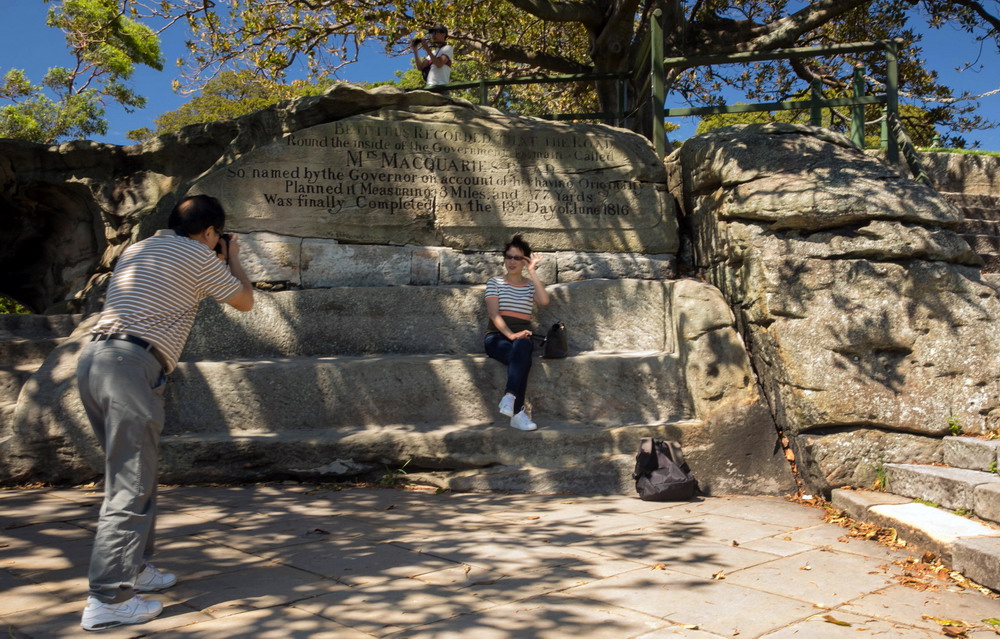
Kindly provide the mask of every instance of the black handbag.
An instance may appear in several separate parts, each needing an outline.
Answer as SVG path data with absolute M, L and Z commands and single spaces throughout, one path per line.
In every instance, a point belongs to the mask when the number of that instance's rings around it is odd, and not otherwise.
M 544 339 L 543 354 L 543 358 L 554 359 L 565 358 L 568 354 L 568 342 L 566 326 L 563 322 L 556 322 L 548 331 Z

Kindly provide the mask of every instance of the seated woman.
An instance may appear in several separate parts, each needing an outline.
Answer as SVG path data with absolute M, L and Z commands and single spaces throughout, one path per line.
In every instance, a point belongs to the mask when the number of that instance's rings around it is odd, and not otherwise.
M 485 350 L 488 356 L 507 365 L 506 393 L 498 404 L 500 413 L 511 418 L 510 426 L 525 431 L 535 430 L 537 426 L 523 408 L 533 348 L 531 325 L 533 302 L 543 307 L 549 304 L 550 298 L 536 272 L 541 257 L 531 257 L 530 245 L 517 233 L 503 249 L 505 275 L 491 278 L 488 283 L 484 297 L 490 321 L 485 338 Z

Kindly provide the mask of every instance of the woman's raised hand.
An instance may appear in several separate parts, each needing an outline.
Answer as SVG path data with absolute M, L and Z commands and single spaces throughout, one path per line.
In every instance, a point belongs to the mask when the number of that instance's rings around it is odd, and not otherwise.
M 542 257 L 538 255 L 533 255 L 533 256 L 526 258 L 526 268 L 529 273 L 534 273 L 537 266 L 542 260 Z

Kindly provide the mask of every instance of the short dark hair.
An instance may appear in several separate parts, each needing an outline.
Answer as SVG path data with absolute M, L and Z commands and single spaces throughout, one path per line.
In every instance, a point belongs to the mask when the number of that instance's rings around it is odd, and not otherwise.
M 511 247 L 516 247 L 522 252 L 525 257 L 531 257 L 531 249 L 528 243 L 523 238 L 522 234 L 515 234 L 512 238 L 504 247 L 503 251 L 504 255 Z
M 181 236 L 186 236 L 196 235 L 211 226 L 221 233 L 225 223 L 225 212 L 220 202 L 212 196 L 201 194 L 183 198 L 173 208 L 168 219 L 168 227 Z
M 429 33 L 440 32 L 444 33 L 446 36 L 448 33 L 448 29 L 444 26 L 440 24 L 436 24 L 428 30 Z

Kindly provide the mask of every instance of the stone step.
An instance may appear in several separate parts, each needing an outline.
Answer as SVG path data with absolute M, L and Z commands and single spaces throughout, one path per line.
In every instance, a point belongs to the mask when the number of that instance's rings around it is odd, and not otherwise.
M 74 314 L 68 315 L 15 314 L 0 315 L 0 338 L 20 338 L 31 339 L 61 337 L 69 336 L 80 322 L 82 316 Z
M 993 440 L 971 437 L 961 437 L 954 436 L 943 438 L 943 460 L 946 465 L 957 468 L 996 473 L 1000 460 L 1000 440 Z
M 960 207 L 966 222 L 971 221 L 995 222 L 1000 221 L 1000 209 L 979 207 Z
M 960 208 L 976 208 L 1000 211 L 1000 196 L 981 194 L 968 194 L 957 192 L 940 192 L 951 203 Z
M 371 428 L 394 424 L 490 424 L 498 419 L 497 405 L 505 387 L 506 367 L 484 356 L 389 355 L 360 357 L 290 358 L 263 360 L 181 362 L 167 387 L 167 432 L 171 434 L 214 432 L 242 433 Z M 659 423 L 688 419 L 695 414 L 677 356 L 661 352 L 615 354 L 590 353 L 559 360 L 534 359 L 527 393 L 535 421 L 572 421 L 605 426 L 626 423 Z
M 951 510 L 962 511 L 992 522 L 1000 522 L 1000 477 L 993 473 L 942 466 L 911 464 L 886 464 L 885 468 L 888 481 L 888 489 L 895 494 L 930 502 Z
M 448 472 L 444 471 L 408 473 L 402 479 L 407 483 L 460 492 L 549 493 L 568 493 L 586 495 L 638 495 L 632 475 L 635 465 L 635 453 L 592 459 L 581 465 L 552 468 L 496 466 L 480 469 Z
M 962 237 L 967 241 L 972 249 L 977 253 L 981 255 L 995 255 L 1000 254 L 1000 236 L 986 235 L 963 235 Z
M 38 365 L 31 364 L 27 365 L 8 365 L 0 366 L 0 404 L 10 402 L 16 402 L 21 389 L 24 384 L 37 369 Z
M 678 440 L 683 445 L 686 458 L 703 494 L 786 494 L 792 485 L 773 481 L 774 472 L 766 470 L 769 464 L 785 464 L 780 455 L 765 461 L 774 443 L 727 440 L 720 428 L 693 419 L 659 424 L 623 424 L 607 427 L 587 423 L 558 421 L 546 422 L 535 432 L 521 432 L 499 421 L 493 424 L 415 424 L 349 429 L 299 430 L 255 434 L 207 433 L 164 436 L 161 441 L 161 481 L 172 483 L 227 482 L 290 478 L 312 482 L 354 476 L 374 482 L 384 478 L 462 491 L 569 492 L 580 494 L 636 494 L 631 474 L 641 437 Z
M 589 461 L 632 454 L 633 458 L 642 437 L 679 438 L 704 426 L 700 421 L 689 420 L 660 424 L 631 424 L 603 427 L 577 422 L 549 422 L 532 432 L 521 432 L 504 424 L 433 424 L 386 425 L 376 428 L 295 430 L 267 433 L 206 433 L 164 436 L 161 440 L 161 481 L 182 482 L 195 476 L 201 481 L 247 481 L 277 477 L 317 478 L 401 469 L 409 473 L 430 470 L 464 471 L 486 469 L 563 469 L 578 465 L 577 472 L 587 473 Z
M 982 255 L 980 256 L 983 260 L 984 264 L 982 268 L 982 274 L 991 274 L 1000 273 L 1000 255 Z M 1000 287 L 994 287 L 1000 290 Z
M 971 236 L 980 235 L 995 236 L 1000 235 L 1000 221 L 981 219 L 967 219 L 958 227 L 957 231 L 964 236 L 968 235 Z
M 212 302 L 203 303 L 181 359 L 251 359 L 287 356 L 438 353 L 445 354 L 481 353 L 483 334 L 487 319 L 483 297 L 485 286 L 402 286 L 394 287 L 350 287 L 257 293 L 254 312 L 245 314 Z M 602 351 L 675 351 L 670 295 L 673 282 L 638 280 L 591 280 L 550 286 L 551 305 L 539 309 L 535 324 L 542 331 L 558 320 L 567 324 L 571 352 Z
M 33 366 L 37 368 L 43 362 L 50 352 L 66 338 L 58 337 L 39 338 L 3 337 L 0 340 L 0 361 L 6 365 L 23 366 Z
M 915 556 L 929 551 L 939 556 L 945 564 L 976 582 L 996 590 L 1000 590 L 1000 530 L 949 512 L 910 500 L 895 494 L 858 490 L 836 489 L 832 491 L 832 503 L 855 519 L 896 530 L 899 538 L 915 551 Z

